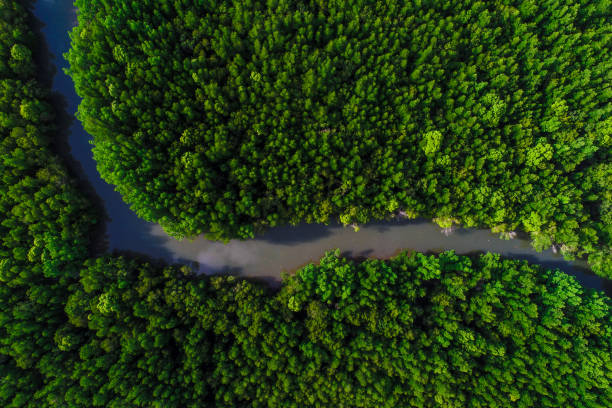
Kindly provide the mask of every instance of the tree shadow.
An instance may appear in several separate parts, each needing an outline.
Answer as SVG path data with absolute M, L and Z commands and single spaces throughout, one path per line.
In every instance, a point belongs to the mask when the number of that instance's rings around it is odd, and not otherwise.
M 527 232 L 523 230 L 517 229 L 516 231 L 515 229 L 516 235 L 516 236 L 514 239 L 522 240 L 531 243 L 532 241 L 531 235 Z
M 594 274 L 589 268 L 576 264 L 572 261 L 564 260 L 563 258 L 555 259 L 542 259 L 535 255 L 530 254 L 509 252 L 500 256 L 504 259 L 517 260 L 522 260 L 527 262 L 532 266 L 538 266 L 545 269 L 552 270 L 559 270 L 575 278 L 583 287 L 605 292 L 609 297 L 612 293 L 609 289 L 612 289 L 611 281 Z M 475 258 L 489 251 L 472 251 L 464 255 Z
M 244 280 L 248 281 L 257 285 L 265 286 L 273 292 L 278 292 L 281 288 L 283 283 L 280 275 L 277 277 L 245 277 Z
M 412 219 L 396 216 L 390 219 L 371 222 L 363 225 L 363 227 L 374 227 L 378 233 L 383 233 L 387 232 L 395 227 L 410 225 L 419 225 L 427 223 L 431 221 L 424 218 L 420 218 Z
M 359 251 L 355 253 L 355 251 L 351 250 L 347 250 L 340 253 L 340 256 L 344 258 L 349 259 L 356 262 L 362 262 L 368 259 L 369 259 L 369 255 L 373 253 L 375 249 L 367 249 L 365 250 Z
M 599 291 L 603 291 L 607 296 L 612 296 L 612 281 L 596 275 L 587 267 L 575 264 L 573 261 L 569 261 L 562 259 L 541 259 L 536 255 L 520 253 L 507 252 L 509 253 L 500 254 L 502 259 L 517 260 L 527 261 L 532 266 L 536 266 L 551 270 L 559 270 L 575 278 L 583 287 Z M 461 253 L 461 256 L 467 256 L 473 260 L 491 251 L 478 250 Z M 432 249 L 423 253 L 426 255 L 438 255 L 446 250 L 440 250 Z
M 25 0 L 28 11 L 30 25 L 35 39 L 35 43 L 32 50 L 33 54 L 33 59 L 37 67 L 36 78 L 43 88 L 49 92 L 47 100 L 53 110 L 54 118 L 54 128 L 49 147 L 52 153 L 59 157 L 69 176 L 74 181 L 76 189 L 88 199 L 92 207 L 92 211 L 98 219 L 97 223 L 93 226 L 90 232 L 90 253 L 94 256 L 102 254 L 108 250 L 109 245 L 106 230 L 106 224 L 110 219 L 105 209 L 104 202 L 88 179 L 81 163 L 72 155 L 69 140 L 71 129 L 75 119 L 67 110 L 68 104 L 65 97 L 59 92 L 52 89 L 54 78 L 57 73 L 57 68 L 53 62 L 53 56 L 42 30 L 46 25 L 33 14 L 34 0 Z
M 612 297 L 612 280 L 606 279 L 603 282 L 603 290 L 605 294 L 609 297 Z
M 26 9 L 28 10 L 28 24 L 36 41 L 33 43 L 31 48 L 33 60 L 37 68 L 36 71 L 35 76 L 38 82 L 46 89 L 52 89 L 53 79 L 57 71 L 57 67 L 51 62 L 53 59 L 53 55 L 50 50 L 42 29 L 46 25 L 36 17 L 33 12 L 35 0 L 24 0 Z
M 511 253 L 507 256 L 514 259 L 521 259 L 526 261 L 533 265 L 541 266 L 546 269 L 554 270 L 557 269 L 565 273 L 574 277 L 580 284 L 586 288 L 594 289 L 600 291 L 604 291 L 605 294 L 611 297 L 612 293 L 609 290 L 611 286 L 604 283 L 610 283 L 610 281 L 593 273 L 590 268 L 581 265 L 577 265 L 573 262 L 562 259 L 554 260 L 542 260 L 533 255 L 519 254 L 513 254 Z
M 131 250 L 119 249 L 114 249 L 106 254 L 108 254 L 114 257 L 124 257 L 124 258 L 144 263 L 147 263 L 153 266 L 158 268 L 162 268 L 170 266 L 183 266 L 181 265 L 170 262 L 162 256 L 156 257 L 140 252 Z
M 438 247 L 440 248 L 431 248 L 426 251 L 416 251 L 422 253 L 427 256 L 434 255 L 436 256 L 442 253 L 447 251 L 448 250 L 442 247 Z M 471 252 L 467 254 L 462 254 L 462 256 L 471 256 Z M 412 250 L 408 248 L 407 248 L 406 250 Z M 478 252 L 481 253 L 483 252 Z
M 310 224 L 302 223 L 295 226 L 288 225 L 271 228 L 265 231 L 260 235 L 256 236 L 254 240 L 258 240 L 274 244 L 292 246 L 314 241 L 331 236 L 335 230 L 350 227 L 344 226 L 337 222 L 332 222 L 328 224 Z M 376 221 L 361 225 L 359 227 L 374 227 L 378 232 L 383 233 L 388 231 L 392 228 L 408 225 L 417 225 L 426 223 L 430 221 L 423 218 L 415 219 L 409 219 L 397 217 L 392 219 Z
M 245 271 L 243 267 L 228 265 L 214 266 L 190 260 L 182 259 L 177 259 L 178 262 L 188 264 L 198 276 L 217 277 L 226 277 L 231 276 L 239 280 L 249 282 L 258 286 L 263 287 L 274 292 L 278 291 L 282 286 L 282 273 L 280 273 L 276 276 L 249 276 L 247 271 Z
M 213 266 L 193 261 L 182 259 L 176 260 L 181 263 L 190 265 L 195 274 L 200 278 L 205 277 L 209 278 L 214 277 L 232 277 L 240 281 L 246 281 L 257 286 L 269 291 L 276 292 L 282 287 L 281 273 L 277 276 L 251 276 L 245 275 L 245 270 L 241 267 L 228 265 L 218 266 Z
M 476 228 L 464 228 L 460 227 L 453 230 L 452 233 L 457 235 L 460 236 L 464 236 L 468 235 L 472 233 L 476 230 L 479 230 Z M 499 239 L 499 236 L 492 234 L 492 238 Z M 490 232 L 490 230 L 487 231 Z
M 278 245 L 294 246 L 328 237 L 332 235 L 334 229 L 341 228 L 341 226 L 337 224 L 323 225 L 325 224 L 307 224 L 303 223 L 296 226 L 292 226 L 288 225 L 271 228 L 262 233 L 263 234 L 254 238 L 257 240 Z

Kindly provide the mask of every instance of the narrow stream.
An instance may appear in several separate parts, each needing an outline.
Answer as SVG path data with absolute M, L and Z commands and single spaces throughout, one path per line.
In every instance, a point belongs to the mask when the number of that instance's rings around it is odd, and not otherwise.
M 558 268 L 574 276 L 585 286 L 611 292 L 610 283 L 592 274 L 585 262 L 568 262 L 550 250 L 539 253 L 534 251 L 527 241 L 516 239 L 508 241 L 501 240 L 487 230 L 459 229 L 447 236 L 433 223 L 423 220 L 384 222 L 362 226 L 359 232 L 337 225 L 306 225 L 274 228 L 258 238 L 247 241 L 232 241 L 227 244 L 208 241 L 201 237 L 191 240 L 178 241 L 166 235 L 158 225 L 140 220 L 128 207 L 114 189 L 100 178 L 93 161 L 89 136 L 75 118 L 70 125 L 68 142 L 73 156 L 80 164 L 79 172 L 87 179 L 103 202 L 109 219 L 106 225 L 108 248 L 112 250 L 136 252 L 167 261 L 191 264 L 200 271 L 206 273 L 226 273 L 259 278 L 278 284 L 281 271 L 291 271 L 309 262 L 318 260 L 326 251 L 338 248 L 345 254 L 355 257 L 389 257 L 404 249 L 431 252 L 453 249 L 460 254 L 488 251 L 498 253 L 511 258 L 523 259 L 549 267 Z M 44 24 L 41 29 L 57 70 L 53 79 L 53 89 L 64 97 L 68 114 L 74 116 L 79 102 L 70 78 L 62 71 L 68 65 L 62 55 L 70 49 L 68 32 L 76 23 L 76 11 L 71 0 L 39 0 L 35 3 L 34 14 Z

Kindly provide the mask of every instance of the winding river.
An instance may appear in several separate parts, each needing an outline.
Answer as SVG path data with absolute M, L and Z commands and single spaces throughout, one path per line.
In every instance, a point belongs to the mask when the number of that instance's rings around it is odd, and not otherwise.
M 584 261 L 570 262 L 550 250 L 539 253 L 534 251 L 526 240 L 517 239 L 505 241 L 486 230 L 458 229 L 448 235 L 443 234 L 439 227 L 426 220 L 399 221 L 375 223 L 362 226 L 359 232 L 337 225 L 306 225 L 274 228 L 258 238 L 247 241 L 231 241 L 227 244 L 208 241 L 200 237 L 193 240 L 178 241 L 166 235 L 158 225 L 140 220 L 122 200 L 119 194 L 97 174 L 91 151 L 90 137 L 74 117 L 79 101 L 70 78 L 62 71 L 68 65 L 63 56 L 70 46 L 68 32 L 76 23 L 76 11 L 71 0 L 38 0 L 34 7 L 34 14 L 41 23 L 41 31 L 46 42 L 40 45 L 49 52 L 52 63 L 57 69 L 53 75 L 53 89 L 65 103 L 65 108 L 72 119 L 66 129 L 71 156 L 76 159 L 74 168 L 93 188 L 102 201 L 107 214 L 106 233 L 106 245 L 109 250 L 120 252 L 136 252 L 169 262 L 187 263 L 203 273 L 226 273 L 257 278 L 278 284 L 281 271 L 291 271 L 309 262 L 318 260 L 327 250 L 338 248 L 345 254 L 355 257 L 389 257 L 404 249 L 431 252 L 453 249 L 461 254 L 489 251 L 513 258 L 524 259 L 549 267 L 558 268 L 574 276 L 585 286 L 612 292 L 612 284 L 592 274 Z

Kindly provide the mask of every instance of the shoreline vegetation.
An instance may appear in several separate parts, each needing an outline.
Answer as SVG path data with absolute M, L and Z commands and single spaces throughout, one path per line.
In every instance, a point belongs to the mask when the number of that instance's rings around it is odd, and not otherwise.
M 599 276 L 611 277 L 612 195 L 612 109 L 608 77 L 612 67 L 609 48 L 611 23 L 601 2 L 590 0 L 483 2 L 471 0 L 395 3 L 366 0 L 301 3 L 293 0 L 242 3 L 226 0 L 176 2 L 172 0 L 77 0 L 79 24 L 71 33 L 72 45 L 67 57 L 77 93 L 83 98 L 77 115 L 94 140 L 94 158 L 100 173 L 142 219 L 158 223 L 170 234 L 179 238 L 204 234 L 213 240 L 247 239 L 270 227 L 287 224 L 340 222 L 352 227 L 398 214 L 432 219 L 444 229 L 458 225 L 488 228 L 507 238 L 517 231 L 527 232 L 537 250 L 554 247 L 568 259 L 584 257 Z
M 18 0 L 0 0 L 0 406 L 9 408 L 106 407 L 198 408 L 203 406 L 298 407 L 344 406 L 359 407 L 533 407 L 577 406 L 608 407 L 612 404 L 612 300 L 600 292 L 583 288 L 570 276 L 521 261 L 503 259 L 493 253 L 470 258 L 447 252 L 435 256 L 402 253 L 388 260 L 350 261 L 335 251 L 324 256 L 318 265 L 307 265 L 285 280 L 279 292 L 232 276 L 196 276 L 185 266 L 154 264 L 141 258 L 110 255 L 91 257 L 91 233 L 102 219 L 50 146 L 58 135 L 48 90 L 37 81 L 32 52 L 36 39 L 28 25 L 30 11 Z

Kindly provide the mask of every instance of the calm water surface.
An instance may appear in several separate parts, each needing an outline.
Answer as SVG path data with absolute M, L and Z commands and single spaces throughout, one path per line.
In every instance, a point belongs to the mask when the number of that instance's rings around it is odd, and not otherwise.
M 404 249 L 435 252 L 452 249 L 461 254 L 483 251 L 496 252 L 509 257 L 524 259 L 550 267 L 555 267 L 575 276 L 585 286 L 610 291 L 610 284 L 591 274 L 584 262 L 567 262 L 550 250 L 540 253 L 535 252 L 526 241 L 517 239 L 508 241 L 501 240 L 486 230 L 457 230 L 446 237 L 434 223 L 423 221 L 398 221 L 366 225 L 358 232 L 336 225 L 329 226 L 309 225 L 276 228 L 253 240 L 247 241 L 232 241 L 227 244 L 201 239 L 178 241 L 166 235 L 158 225 L 140 220 L 128 207 L 114 189 L 99 177 L 92 156 L 89 136 L 75 119 L 69 129 L 70 135 L 68 140 L 72 154 L 82 167 L 79 171 L 89 182 L 102 200 L 109 218 L 106 228 L 109 250 L 133 251 L 171 262 L 189 263 L 203 273 L 225 273 L 262 278 L 277 283 L 282 270 L 291 271 L 309 262 L 318 260 L 327 250 L 338 248 L 344 253 L 356 257 L 389 257 Z M 76 112 L 79 101 L 70 79 L 63 71 L 67 64 L 62 55 L 69 49 L 68 31 L 76 24 L 76 11 L 71 0 L 37 0 L 34 13 L 43 24 L 42 31 L 52 56 L 52 62 L 57 68 L 52 87 L 65 98 L 67 112 L 72 116 Z

